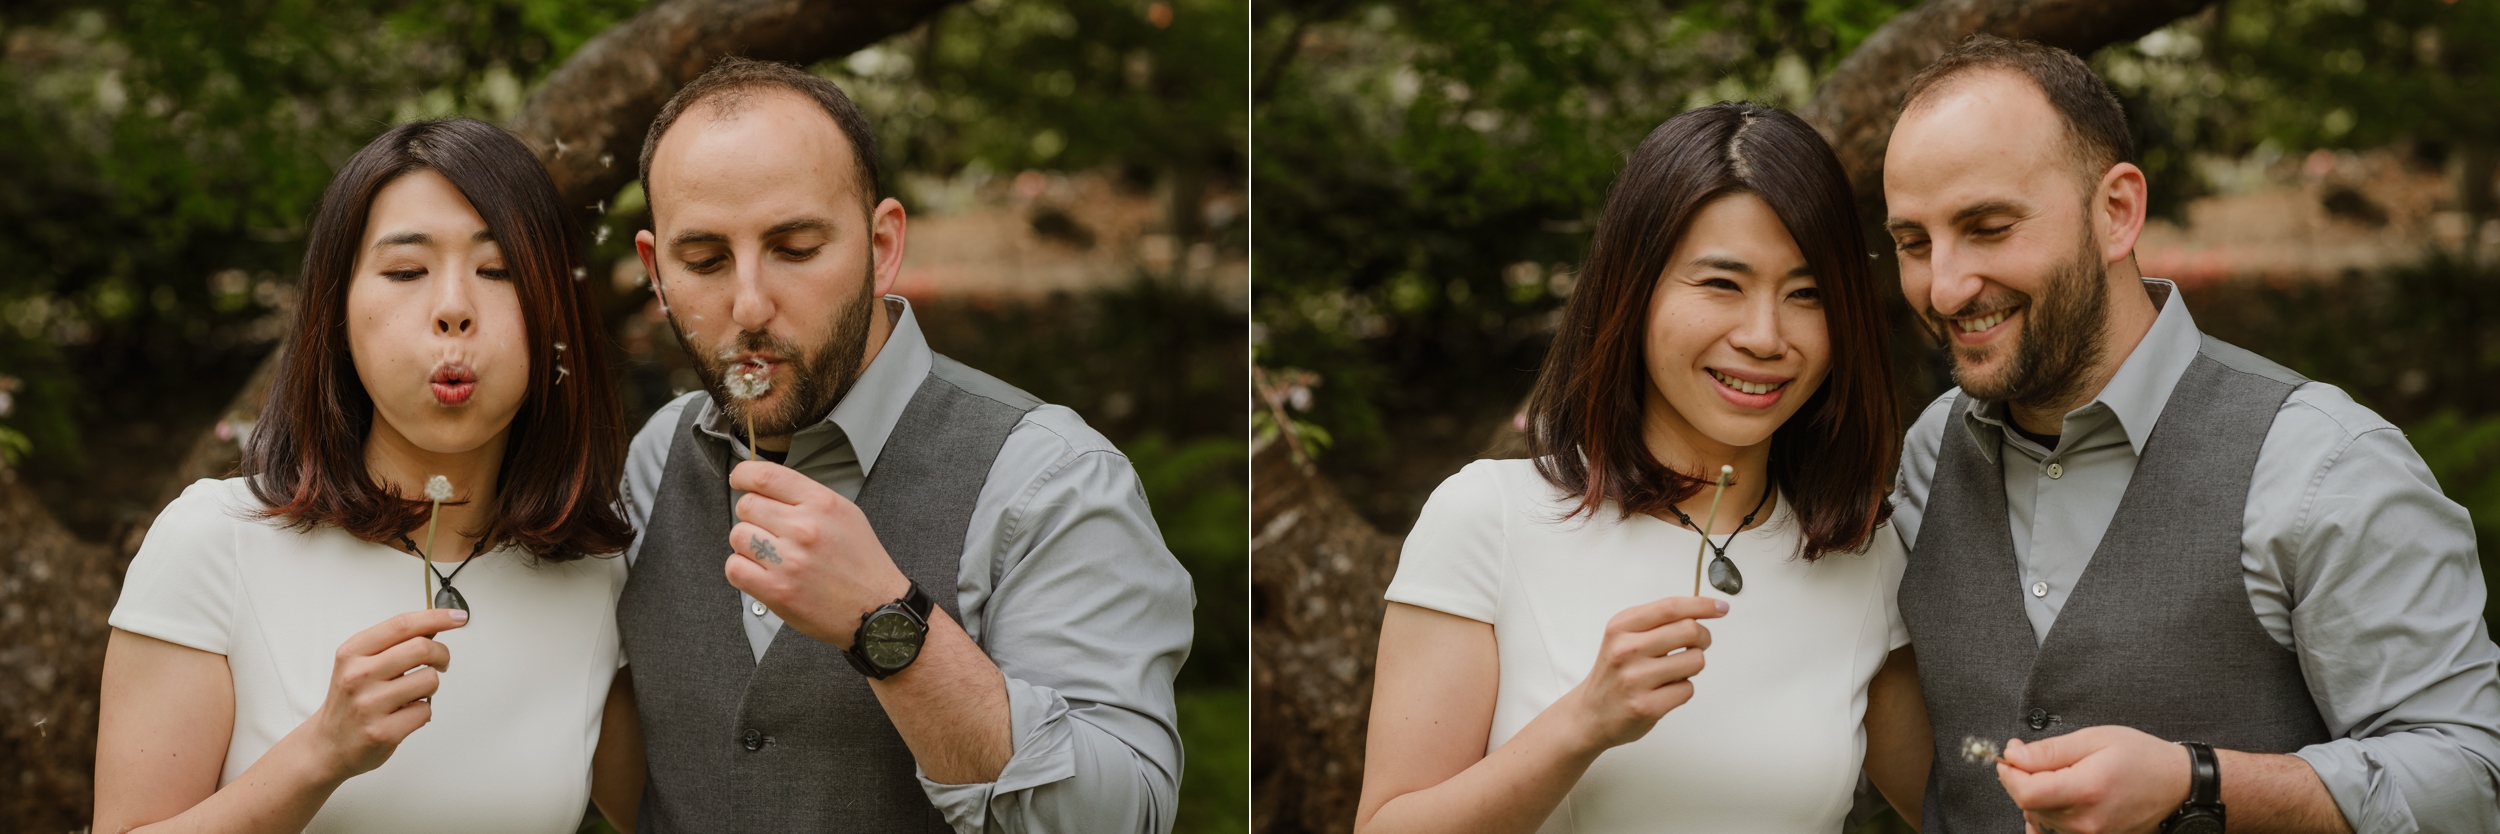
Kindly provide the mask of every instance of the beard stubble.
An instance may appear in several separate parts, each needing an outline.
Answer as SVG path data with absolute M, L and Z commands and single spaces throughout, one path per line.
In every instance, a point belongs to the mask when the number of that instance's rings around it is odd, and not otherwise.
M 858 295 L 837 314 L 822 343 L 811 351 L 762 331 L 741 331 L 730 340 L 733 352 L 760 352 L 785 359 L 789 367 L 772 380 L 774 390 L 787 390 L 775 406 L 753 411 L 754 432 L 759 436 L 785 437 L 824 419 L 856 383 L 861 369 L 872 315 L 876 314 L 874 289 L 875 259 L 871 253 Z M 733 363 L 718 357 L 719 349 L 699 349 L 672 311 L 669 317 L 672 333 L 691 360 L 706 391 L 731 422 L 740 423 L 748 417 L 749 402 L 729 395 L 724 381 Z
M 1987 357 L 1987 351 L 1962 346 L 1949 339 L 1954 326 L 1944 315 L 1931 310 L 1924 317 L 1932 332 L 1950 349 L 1953 381 L 1974 398 L 2029 408 L 2058 406 L 2081 392 L 2091 370 L 2099 365 L 2104 350 L 2103 337 L 2108 314 L 2107 265 L 2098 258 L 2086 233 L 2074 258 L 2056 268 L 2039 299 L 2016 290 L 2012 306 L 2024 306 L 2027 315 L 2013 358 L 1999 374 L 1982 377 L 1971 366 Z

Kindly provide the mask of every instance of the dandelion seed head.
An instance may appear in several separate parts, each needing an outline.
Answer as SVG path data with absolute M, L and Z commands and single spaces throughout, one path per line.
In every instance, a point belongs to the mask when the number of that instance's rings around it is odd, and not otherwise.
M 450 500 L 453 496 L 452 487 L 447 477 L 439 475 L 433 475 L 428 478 L 425 487 L 425 494 L 429 500 L 438 502 Z
M 771 386 L 771 379 L 749 371 L 740 373 L 725 380 L 725 386 L 733 398 L 745 400 L 758 398 L 768 392 Z
M 1961 747 L 1961 754 L 1965 761 L 1976 764 L 1994 762 L 1999 756 L 2000 751 L 1994 743 L 1976 736 L 1966 736 Z

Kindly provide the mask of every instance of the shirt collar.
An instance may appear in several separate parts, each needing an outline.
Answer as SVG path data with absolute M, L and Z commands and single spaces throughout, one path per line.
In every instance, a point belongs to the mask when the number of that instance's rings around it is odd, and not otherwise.
M 2069 414 L 2078 414 L 2097 405 L 2106 409 L 2117 422 L 2133 450 L 2139 456 L 2180 378 L 2200 351 L 2202 337 L 2172 281 L 2145 277 L 2141 282 L 2158 308 L 2157 319 L 2094 400 Z M 2004 420 L 2010 419 L 2002 403 L 1982 401 L 1965 415 L 1965 428 L 1986 456 L 1994 462 Z
M 793 464 L 820 449 L 847 441 L 856 454 L 863 474 L 869 473 L 903 412 L 933 366 L 934 357 L 907 299 L 897 295 L 884 296 L 885 309 L 893 318 L 892 330 L 877 355 L 821 423 L 800 430 L 793 436 L 790 459 Z M 703 399 L 697 424 L 702 432 L 737 445 L 745 440 L 710 398 Z

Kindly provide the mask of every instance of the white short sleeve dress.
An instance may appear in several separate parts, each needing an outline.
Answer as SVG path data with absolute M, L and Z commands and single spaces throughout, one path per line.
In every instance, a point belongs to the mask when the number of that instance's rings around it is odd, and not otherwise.
M 1909 642 L 1894 598 L 1907 557 L 1890 525 L 1880 528 L 1865 552 L 1828 554 L 1810 563 L 1798 556 L 1801 531 L 1783 495 L 1764 524 L 1737 535 L 1726 553 L 1744 575 L 1741 593 L 1732 597 L 1704 584 L 1702 594 L 1731 602 L 1727 616 L 1708 622 L 1714 639 L 1691 701 L 1666 715 L 1645 738 L 1603 753 L 1540 830 L 1547 834 L 1617 832 L 1831 832 L 1841 828 L 1862 769 L 1866 742 L 1862 725 L 1869 682 L 1891 650 Z M 1595 516 L 1561 520 L 1577 502 L 1544 480 L 1527 459 L 1473 462 L 1434 491 L 1406 542 L 1387 599 L 1493 624 L 1499 655 L 1498 693 L 1487 750 L 1498 748 L 1585 677 L 1594 664 L 1604 627 L 1620 610 L 1661 598 L 1692 595 L 1697 532 L 1646 515 L 1618 519 L 1612 503 Z
M 474 614 L 470 625 L 440 635 L 453 659 L 433 703 L 433 721 L 413 733 L 380 768 L 347 780 L 326 802 L 305 832 L 575 832 L 588 802 L 590 763 L 609 686 L 621 658 L 613 609 L 626 577 L 621 558 L 588 558 L 562 563 L 539 562 L 517 547 L 483 553 L 455 581 Z M 425 594 L 416 560 L 398 548 L 361 541 L 333 527 L 299 533 L 249 516 L 262 505 L 239 479 L 197 481 L 159 515 L 134 559 L 109 622 L 116 628 L 227 657 L 235 692 L 235 725 L 218 785 L 230 783 L 317 710 L 326 696 L 335 652 L 349 637 L 392 616 L 419 608 Z

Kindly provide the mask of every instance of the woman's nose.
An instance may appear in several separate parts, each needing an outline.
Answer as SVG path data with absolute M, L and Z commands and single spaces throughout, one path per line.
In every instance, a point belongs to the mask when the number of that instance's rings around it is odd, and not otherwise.
M 473 318 L 464 314 L 459 315 L 438 315 L 436 322 L 438 333 L 446 335 L 464 334 L 468 332 L 473 325 Z

